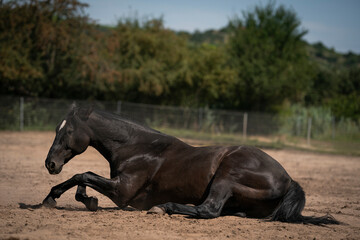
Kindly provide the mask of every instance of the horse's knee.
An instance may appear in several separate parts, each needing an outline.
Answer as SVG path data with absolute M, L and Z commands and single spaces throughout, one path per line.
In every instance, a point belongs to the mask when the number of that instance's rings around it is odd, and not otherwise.
M 76 174 L 71 178 L 73 179 L 77 182 L 75 183 L 81 183 L 83 178 L 83 174 Z
M 83 174 L 90 175 L 96 175 L 96 174 L 90 171 L 86 172 Z
M 87 182 L 88 178 L 93 175 L 95 174 L 91 172 L 84 172 L 86 173 L 75 174 L 73 177 L 74 180 L 79 184 L 86 182 Z

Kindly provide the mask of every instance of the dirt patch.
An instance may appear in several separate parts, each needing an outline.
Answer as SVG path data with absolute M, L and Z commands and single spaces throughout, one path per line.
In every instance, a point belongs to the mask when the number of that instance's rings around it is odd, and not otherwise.
M 44 165 L 47 152 L 53 141 L 54 133 L 46 132 L 0 132 L 0 239 L 224 239 L 228 238 L 233 239 L 360 239 L 360 158 L 282 150 L 264 150 L 279 161 L 293 178 L 301 184 L 307 195 L 307 202 L 303 214 L 320 216 L 330 213 L 344 225 L 323 227 L 308 225 L 267 222 L 260 220 L 228 216 L 210 220 L 192 219 L 178 215 L 168 216 L 146 215 L 146 211 L 119 210 L 109 199 L 90 189 L 88 195 L 98 197 L 100 209 L 96 212 L 87 211 L 85 207 L 74 199 L 75 189 L 68 190 L 58 201 L 57 208 L 53 209 L 35 208 L 48 193 L 51 187 L 71 177 L 77 173 L 92 171 L 103 176 L 109 176 L 109 165 L 95 150 L 90 148 L 83 154 L 70 161 L 59 175 L 49 175 Z

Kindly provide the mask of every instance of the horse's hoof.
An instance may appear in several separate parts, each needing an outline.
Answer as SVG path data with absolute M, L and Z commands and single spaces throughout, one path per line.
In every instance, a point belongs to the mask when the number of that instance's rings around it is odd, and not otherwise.
M 85 203 L 86 208 L 91 211 L 97 211 L 98 207 L 98 199 L 95 197 L 90 197 L 86 199 L 85 199 L 84 203 Z
M 42 206 L 49 208 L 54 208 L 56 205 L 57 204 L 55 200 L 51 197 L 48 197 L 44 199 L 42 203 Z
M 158 214 L 163 215 L 165 214 L 165 210 L 162 208 L 155 206 L 151 208 L 147 213 L 148 214 Z

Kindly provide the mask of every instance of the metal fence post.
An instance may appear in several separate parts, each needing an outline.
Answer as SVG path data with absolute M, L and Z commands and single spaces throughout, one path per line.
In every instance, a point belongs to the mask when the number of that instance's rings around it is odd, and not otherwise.
M 311 133 L 312 122 L 312 118 L 310 117 L 309 116 L 308 122 L 307 137 L 307 144 L 310 145 Z
M 117 113 L 120 114 L 121 112 L 121 108 L 122 102 L 121 101 L 117 101 Z
M 247 137 L 247 125 L 248 117 L 248 113 L 245 112 L 243 118 L 243 138 L 246 139 Z
M 198 111 L 199 116 L 198 114 L 198 120 L 199 124 L 198 125 L 200 131 L 202 127 L 203 110 L 203 108 L 199 108 Z
M 334 139 L 336 134 L 336 130 L 335 127 L 336 129 L 335 121 L 335 117 L 332 117 L 332 138 Z
M 301 134 L 301 116 L 297 116 L 296 121 L 296 136 L 300 136 Z
M 19 121 L 20 125 L 20 131 L 23 131 L 24 127 L 24 98 L 22 97 L 20 97 L 20 110 L 19 114 L 20 114 L 19 119 L 20 123 Z

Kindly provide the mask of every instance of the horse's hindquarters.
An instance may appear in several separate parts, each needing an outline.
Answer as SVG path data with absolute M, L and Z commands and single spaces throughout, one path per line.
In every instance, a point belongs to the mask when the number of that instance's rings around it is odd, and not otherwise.
M 224 211 L 228 211 L 236 213 L 241 212 L 246 213 L 247 216 L 256 217 L 267 217 L 275 210 L 288 190 L 292 180 L 282 166 L 275 160 L 257 148 L 247 147 L 241 147 L 238 151 L 234 152 L 224 158 L 216 173 L 213 185 L 216 186 L 218 182 L 222 182 L 224 186 L 230 186 L 231 196 L 226 203 L 224 207 Z M 212 185 L 211 190 L 214 190 Z

